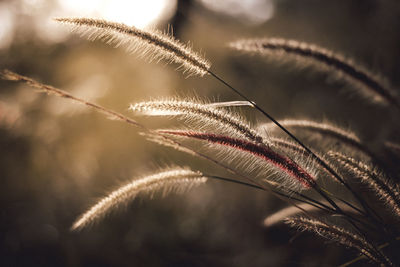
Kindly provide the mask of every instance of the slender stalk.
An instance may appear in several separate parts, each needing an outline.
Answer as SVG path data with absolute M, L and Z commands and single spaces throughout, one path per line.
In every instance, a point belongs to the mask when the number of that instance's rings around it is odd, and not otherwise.
M 346 205 L 355 210 L 361 214 L 366 215 L 364 211 L 361 210 L 349 202 L 341 198 L 334 195 L 327 191 L 325 191 L 327 194 L 336 199 L 342 202 Z
M 234 183 L 246 186 L 257 189 L 265 191 L 265 189 L 263 187 L 256 185 L 240 181 L 224 177 L 217 176 L 213 175 L 207 175 L 205 174 L 206 177 L 214 179 L 223 181 L 228 182 Z
M 290 195 L 290 199 L 291 199 L 311 205 L 322 210 L 330 212 L 334 212 L 336 210 L 334 210 L 322 203 L 306 196 L 300 193 L 292 191 L 296 194 L 305 199 L 301 199 L 291 196 Z M 211 175 L 204 174 L 205 177 L 209 178 L 237 184 L 265 191 L 263 187 L 248 183 L 233 179 L 219 176 Z M 276 190 L 272 190 L 277 194 L 287 198 L 289 196 L 280 192 Z M 306 199 L 308 200 L 303 200 Z
M 282 196 L 286 198 L 287 198 L 308 204 L 325 211 L 330 212 L 334 212 L 336 211 L 323 203 L 309 197 L 303 194 L 296 191 L 290 191 L 290 193 L 297 195 L 303 199 L 298 198 L 284 194 L 283 193 L 276 190 L 272 190 L 274 193 Z M 233 179 L 219 176 L 211 175 L 204 174 L 205 177 L 214 179 L 238 184 L 265 191 L 263 187 L 248 183 Z

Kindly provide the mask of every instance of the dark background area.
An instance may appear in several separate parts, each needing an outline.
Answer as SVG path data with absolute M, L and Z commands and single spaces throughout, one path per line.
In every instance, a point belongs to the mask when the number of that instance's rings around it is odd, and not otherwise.
M 66 100 L 40 94 L 21 84 L 0 81 L 0 266 L 335 266 L 356 257 L 354 252 L 307 233 L 298 236 L 295 230 L 283 225 L 267 229 L 262 224 L 263 218 L 288 204 L 267 193 L 233 184 L 211 181 L 184 194 L 161 197 L 137 199 L 126 208 L 114 213 L 98 225 L 80 232 L 69 232 L 72 222 L 98 199 L 118 185 L 164 166 L 182 165 L 212 173 L 224 173 L 209 163 L 145 141 L 136 129 L 122 123 L 108 120 L 101 115 Z M 376 106 L 346 90 L 346 84 L 323 73 L 261 58 L 242 55 L 228 48 L 227 43 L 241 38 L 262 37 L 281 37 L 317 44 L 350 57 L 386 77 L 396 89 L 400 83 L 400 5 L 397 1 L 359 0 L 320 1 L 312 0 L 277 0 L 268 2 L 273 11 L 272 17 L 257 23 L 246 17 L 210 9 L 199 1 L 179 1 L 172 16 L 159 24 L 157 28 L 164 29 L 171 23 L 178 39 L 193 43 L 195 49 L 203 51 L 213 64 L 213 70 L 239 88 L 277 118 L 307 119 L 319 121 L 327 120 L 353 130 L 378 153 L 383 140 L 399 141 L 399 114 L 383 106 Z M 0 6 L 14 15 L 12 41 L 0 48 L 0 66 L 68 91 L 129 115 L 127 108 L 130 103 L 166 96 L 196 96 L 224 101 L 239 99 L 211 77 L 185 77 L 171 65 L 149 63 L 99 42 L 89 42 L 72 34 L 57 42 L 40 37 L 42 29 L 37 27 L 37 15 L 48 14 L 58 1 L 39 1 L 43 11 L 22 9 L 24 0 L 2 0 Z M 256 124 L 268 121 L 252 110 L 244 108 L 243 112 Z M 144 120 L 148 125 L 166 127 L 170 121 Z M 364 261 L 355 266 L 368 264 Z

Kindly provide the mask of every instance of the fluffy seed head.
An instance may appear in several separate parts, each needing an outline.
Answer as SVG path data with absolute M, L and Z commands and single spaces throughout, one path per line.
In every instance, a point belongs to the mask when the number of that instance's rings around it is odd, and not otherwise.
M 352 158 L 337 152 L 331 152 L 331 151 L 327 154 L 338 163 L 339 163 L 342 168 L 351 174 L 354 178 L 359 179 L 370 188 L 371 188 L 376 195 L 386 204 L 386 206 L 392 210 L 395 216 L 400 217 L 400 189 L 398 185 L 394 184 L 387 179 L 382 176 L 375 170 L 369 166 Z
M 259 39 L 251 39 L 241 40 L 230 43 L 230 47 L 237 50 L 252 53 L 260 54 L 285 60 L 292 58 L 296 60 L 300 66 L 313 66 L 317 69 L 323 69 L 332 74 L 347 81 L 352 88 L 356 89 L 359 94 L 376 103 L 392 104 L 398 108 L 400 107 L 399 101 L 394 91 L 386 84 L 385 80 L 360 65 L 355 63 L 351 60 L 346 58 L 327 49 L 311 44 L 304 43 L 293 40 L 289 40 L 277 38 L 263 38 Z
M 115 208 L 122 205 L 126 204 L 134 199 L 136 195 L 143 192 L 146 193 L 154 193 L 157 189 L 162 189 L 164 195 L 172 191 L 182 191 L 203 183 L 207 180 L 201 173 L 181 168 L 174 169 L 170 169 L 159 173 L 134 180 L 127 184 L 115 190 L 105 197 L 101 199 L 98 203 L 93 206 L 76 220 L 71 228 L 73 230 L 78 230 L 98 221 Z
M 148 31 L 142 30 L 119 23 L 105 21 L 100 19 L 80 18 L 56 18 L 55 20 L 59 22 L 73 25 L 73 31 L 80 33 L 83 36 L 90 40 L 101 40 L 116 47 L 124 46 L 128 52 L 139 52 L 143 56 L 156 61 L 165 60 L 179 64 L 181 69 L 189 75 L 198 75 L 202 76 L 208 73 L 211 63 L 195 52 L 186 45 L 176 40 L 170 35 L 156 30 Z
M 374 249 L 373 245 L 366 240 L 361 236 L 355 233 L 351 232 L 347 230 L 342 227 L 313 218 L 313 219 L 302 217 L 294 217 L 286 219 L 286 223 L 293 227 L 296 227 L 304 231 L 313 232 L 327 239 L 332 240 L 341 244 L 348 247 L 356 249 L 361 253 L 373 261 L 381 264 L 391 266 L 393 265 L 388 258 Z
M 264 145 L 258 144 L 241 139 L 233 138 L 226 136 L 207 133 L 194 132 L 190 131 L 159 130 L 158 133 L 193 138 L 206 141 L 212 144 L 216 144 L 229 147 L 239 151 L 245 152 L 261 160 L 270 164 L 286 175 L 281 186 L 298 191 L 304 189 L 312 188 L 316 186 L 315 177 L 290 158 L 284 155 L 279 154 L 268 147 Z
M 221 130 L 224 134 L 247 138 L 249 140 L 257 143 L 261 143 L 265 142 L 263 137 L 247 123 L 244 119 L 237 115 L 220 108 L 217 102 L 211 105 L 192 101 L 168 100 L 160 101 L 150 101 L 138 103 L 131 105 L 130 109 L 141 114 L 151 116 L 182 116 L 187 121 L 194 123 L 198 121 L 199 130 L 205 129 L 210 126 Z

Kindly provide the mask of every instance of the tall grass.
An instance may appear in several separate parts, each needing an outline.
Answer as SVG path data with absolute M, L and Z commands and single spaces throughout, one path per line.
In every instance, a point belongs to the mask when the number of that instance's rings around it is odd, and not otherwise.
M 92 40 L 101 40 L 115 46 L 125 46 L 129 52 L 137 51 L 156 60 L 164 59 L 181 65 L 187 73 L 203 76 L 207 73 L 243 99 L 224 103 L 209 103 L 206 99 L 202 102 L 189 99 L 168 99 L 135 103 L 130 106 L 135 115 L 158 116 L 171 116 L 182 120 L 184 125 L 178 129 L 150 129 L 145 125 L 117 112 L 77 97 L 65 91 L 4 69 L 1 74 L 3 79 L 22 82 L 51 94 L 88 106 L 112 118 L 129 124 L 141 130 L 143 135 L 149 140 L 195 156 L 201 157 L 235 175 L 236 179 L 213 175 L 205 170 L 201 173 L 184 168 L 168 169 L 133 181 L 113 191 L 80 216 L 72 226 L 73 230 L 86 228 L 120 206 L 131 201 L 139 194 L 151 194 L 158 190 L 165 192 L 184 190 L 205 182 L 208 178 L 217 179 L 263 190 L 287 201 L 290 206 L 265 220 L 265 225 L 270 228 L 279 221 L 303 231 L 311 232 L 353 249 L 363 256 L 356 259 L 384 266 L 393 266 L 397 264 L 383 248 L 398 246 L 399 233 L 398 220 L 400 216 L 400 186 L 385 171 L 386 166 L 379 166 L 379 159 L 357 135 L 341 127 L 309 121 L 279 121 L 235 87 L 211 71 L 211 63 L 169 35 L 156 31 L 145 31 L 108 21 L 83 18 L 57 18 L 59 22 L 73 25 L 73 30 Z M 279 57 L 298 60 L 303 64 L 325 65 L 327 73 L 340 74 L 353 86 L 366 93 L 374 101 L 385 102 L 388 109 L 395 109 L 400 106 L 393 90 L 383 83 L 370 71 L 333 52 L 317 46 L 279 39 L 235 41 L 232 46 L 238 50 L 271 56 L 279 52 Z M 337 150 L 325 153 L 317 147 L 311 147 L 299 139 L 299 133 L 312 137 L 319 135 L 327 139 L 335 139 L 340 145 Z M 252 106 L 272 122 L 268 124 L 252 125 L 242 116 L 228 107 L 239 105 Z M 341 189 L 334 191 L 328 185 L 333 182 Z M 363 192 L 365 186 L 371 190 L 367 198 Z M 377 209 L 376 201 L 389 209 Z M 273 131 L 277 126 L 282 132 Z M 391 142 L 390 147 L 399 147 Z M 394 217 L 397 223 L 391 223 Z M 348 195 L 352 198 L 342 198 Z

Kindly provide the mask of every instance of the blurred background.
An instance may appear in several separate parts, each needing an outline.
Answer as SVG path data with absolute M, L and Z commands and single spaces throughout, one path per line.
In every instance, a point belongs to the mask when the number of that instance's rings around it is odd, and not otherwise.
M 250 188 L 214 181 L 183 194 L 137 200 L 92 228 L 77 233 L 68 231 L 74 219 L 114 187 L 164 166 L 181 165 L 212 173 L 225 173 L 209 163 L 145 141 L 136 129 L 122 123 L 108 120 L 102 115 L 63 99 L 38 93 L 22 84 L 0 81 L 0 266 L 334 266 L 354 258 L 353 252 L 307 234 L 297 235 L 296 231 L 282 225 L 267 230 L 261 225 L 265 216 L 288 205 L 275 197 Z M 186 77 L 171 65 L 149 63 L 99 42 L 89 42 L 69 32 L 68 28 L 54 22 L 51 18 L 81 16 L 103 18 L 142 28 L 150 26 L 165 30 L 172 24 L 176 38 L 193 44 L 194 49 L 202 51 L 213 64 L 213 70 L 239 88 L 278 119 L 292 118 L 334 122 L 355 131 L 362 139 L 378 149 L 382 140 L 400 141 L 398 115 L 382 106 L 375 106 L 349 93 L 341 81 L 334 80 L 328 75 L 257 57 L 245 56 L 229 49 L 227 43 L 241 38 L 260 37 L 282 37 L 317 44 L 351 57 L 386 77 L 396 89 L 400 83 L 400 4 L 393 0 L 292 1 L 288 0 L 153 0 L 141 1 L 125 0 L 0 0 L 0 66 L 34 78 L 128 115 L 129 103 L 169 96 L 191 96 L 223 101 L 239 99 L 211 77 Z M 243 108 L 243 112 L 254 123 L 268 122 L 252 110 Z M 155 120 L 141 120 L 153 127 L 166 127 L 171 121 Z

